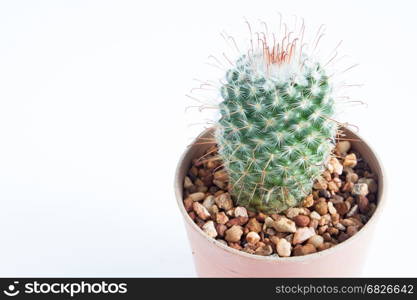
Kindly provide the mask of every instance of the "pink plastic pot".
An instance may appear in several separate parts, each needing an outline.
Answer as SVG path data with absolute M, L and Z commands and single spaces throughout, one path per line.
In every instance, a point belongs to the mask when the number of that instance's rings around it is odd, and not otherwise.
M 183 181 L 193 159 L 201 156 L 210 145 L 196 145 L 195 142 L 185 151 L 178 164 L 175 177 L 175 192 L 178 205 L 184 220 L 186 229 L 190 243 L 197 273 L 201 277 L 354 277 L 360 275 L 366 257 L 366 253 L 378 220 L 385 204 L 384 193 L 384 176 L 383 171 L 375 154 L 367 144 L 359 136 L 344 128 L 347 138 L 359 140 L 361 142 L 352 142 L 352 148 L 359 152 L 371 168 L 373 173 L 378 175 L 378 200 L 377 208 L 373 216 L 358 233 L 344 242 L 327 250 L 304 256 L 283 258 L 259 256 L 245 253 L 228 247 L 205 235 L 203 231 L 196 225 L 188 215 L 183 204 Z M 213 129 L 207 129 L 199 137 L 211 137 Z

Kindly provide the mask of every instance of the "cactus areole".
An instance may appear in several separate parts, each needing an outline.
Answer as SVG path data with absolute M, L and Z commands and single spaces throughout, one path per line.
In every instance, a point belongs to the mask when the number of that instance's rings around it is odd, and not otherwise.
M 322 65 L 299 49 L 295 41 L 287 46 L 269 48 L 264 44 L 259 51 L 251 51 L 239 57 L 232 68 L 226 72 L 226 81 L 221 87 L 220 118 L 217 125 L 216 138 L 219 148 L 219 152 L 230 179 L 231 192 L 236 203 L 252 210 L 270 213 L 283 211 L 298 204 L 311 193 L 314 181 L 321 175 L 332 151 L 337 130 L 337 123 L 333 121 L 334 105 L 330 80 Z

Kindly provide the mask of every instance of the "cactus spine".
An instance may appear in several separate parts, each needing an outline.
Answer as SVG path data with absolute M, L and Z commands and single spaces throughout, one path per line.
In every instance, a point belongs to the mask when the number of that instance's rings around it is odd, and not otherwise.
M 232 195 L 237 203 L 253 210 L 268 212 L 280 212 L 298 204 L 311 192 L 314 180 L 320 176 L 324 170 L 324 166 L 333 148 L 338 125 L 331 119 L 334 113 L 334 101 L 331 95 L 332 91 L 330 80 L 321 64 L 301 51 L 294 40 L 285 47 L 277 47 L 269 48 L 264 42 L 261 50 L 242 55 L 226 73 L 226 81 L 221 87 L 222 101 L 220 105 L 221 117 L 217 124 L 216 139 L 219 146 L 219 153 L 229 174 Z

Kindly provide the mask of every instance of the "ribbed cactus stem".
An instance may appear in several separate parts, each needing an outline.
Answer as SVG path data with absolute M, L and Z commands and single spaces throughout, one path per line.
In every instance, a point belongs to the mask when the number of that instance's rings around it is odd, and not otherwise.
M 222 102 L 220 106 L 221 117 L 218 123 L 216 135 L 220 154 L 230 178 L 231 192 L 236 202 L 251 209 L 268 212 L 279 212 L 296 205 L 311 193 L 313 183 L 322 173 L 326 162 L 333 148 L 337 125 L 332 119 L 334 112 L 334 101 L 331 96 L 332 89 L 326 72 L 320 64 L 302 53 L 296 54 L 291 49 L 286 52 L 263 51 L 249 55 L 242 55 L 226 75 L 226 82 L 221 88 Z

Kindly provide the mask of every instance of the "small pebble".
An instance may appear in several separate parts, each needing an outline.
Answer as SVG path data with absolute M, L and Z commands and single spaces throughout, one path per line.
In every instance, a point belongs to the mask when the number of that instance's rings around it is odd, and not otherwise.
M 346 215 L 348 217 L 352 217 L 355 213 L 356 215 L 356 213 L 358 209 L 358 205 L 356 204 L 355 204 Z
M 314 245 L 310 244 L 306 244 L 306 245 L 299 247 L 294 248 L 293 254 L 295 255 L 293 256 L 298 256 L 310 254 L 317 252 L 316 247 Z
M 347 167 L 355 167 L 357 164 L 357 159 L 355 154 L 353 153 L 349 154 L 344 158 L 344 160 L 343 165 Z
M 341 231 L 345 231 L 346 229 L 347 228 L 343 225 L 344 224 L 338 223 L 334 225 L 335 227 L 336 228 L 340 230 Z
M 292 243 L 294 244 L 298 244 L 303 242 L 307 240 L 311 237 L 315 235 L 315 231 L 313 228 L 309 227 L 300 227 L 302 228 L 298 228 L 295 233 L 294 236 Z
M 307 226 L 310 222 L 310 218 L 308 216 L 304 215 L 298 215 L 294 217 L 294 221 L 297 226 L 303 227 Z
M 265 245 L 260 247 L 255 250 L 255 254 L 258 255 L 267 256 L 272 254 L 273 253 L 273 249 L 272 249 L 271 245 Z
M 314 189 L 319 190 L 323 190 L 327 189 L 327 182 L 324 178 L 320 177 L 316 180 L 316 181 L 313 186 Z
M 198 202 L 194 202 L 193 205 L 193 209 L 200 219 L 205 220 L 206 220 L 210 217 L 210 213 L 208 211 L 203 205 Z
M 215 221 L 219 224 L 226 224 L 229 220 L 228 216 L 223 212 L 219 212 L 215 214 Z
M 204 199 L 204 200 L 202 204 L 206 209 L 210 209 L 215 203 L 215 197 L 211 195 L 210 195 L 208 196 Z
M 225 239 L 229 242 L 236 242 L 240 241 L 241 237 L 243 233 L 241 226 L 235 225 L 232 226 L 232 227 L 225 231 Z
M 247 211 L 245 207 L 236 207 L 234 211 L 235 218 L 236 217 L 246 217 L 247 219 L 248 215 Z
M 321 218 L 320 214 L 318 212 L 314 211 L 312 213 L 311 211 L 310 217 L 311 219 L 320 220 Z
M 209 237 L 214 238 L 217 236 L 217 232 L 215 226 L 214 227 L 214 222 L 210 220 L 211 221 L 207 221 L 202 227 L 202 229 Z
M 251 231 L 253 231 L 257 233 L 261 232 L 262 228 L 262 225 L 258 222 L 256 218 L 251 218 L 246 225 L 247 228 Z
M 324 215 L 327 214 L 328 210 L 328 206 L 326 202 L 324 201 L 320 201 L 315 205 L 315 209 L 320 215 Z
M 329 201 L 327 204 L 328 206 L 328 212 L 332 215 L 337 213 L 337 211 L 334 206 L 332 202 Z
M 276 245 L 276 249 L 279 256 L 282 257 L 289 257 L 291 254 L 291 243 L 286 240 L 287 239 L 281 238 Z
M 324 242 L 324 240 L 322 236 L 316 234 L 316 235 L 313 236 L 309 238 L 309 241 L 308 239 L 307 243 L 312 244 L 317 248 L 321 246 Z
M 222 181 L 214 179 L 213 181 L 213 185 L 214 183 L 218 188 L 223 189 L 225 189 L 227 187 L 227 183 L 224 181 Z
M 377 186 L 376 181 L 372 178 L 362 178 L 358 180 L 358 183 L 365 183 L 367 185 L 368 189 L 371 193 L 376 193 L 377 191 Z
M 227 172 L 223 169 L 223 170 L 216 171 L 214 174 L 214 179 L 216 180 L 223 181 L 225 181 L 223 182 L 228 181 L 228 176 Z
M 360 195 L 358 198 L 358 203 L 359 211 L 362 213 L 366 214 L 368 212 L 369 208 L 369 202 L 367 197 L 363 196 Z
M 246 240 L 249 244 L 254 245 L 258 242 L 260 241 L 260 237 L 258 233 L 252 231 L 250 232 L 246 235 Z
M 303 208 L 304 207 L 308 207 L 306 208 L 313 206 L 314 202 L 314 199 L 312 194 L 311 194 L 305 198 L 302 203 Z
M 338 237 L 339 238 L 337 238 L 340 243 L 348 239 L 349 237 L 349 235 L 344 232 L 341 232 Z
M 346 154 L 350 149 L 351 147 L 351 143 L 348 141 L 341 141 L 337 143 L 336 146 L 337 151 L 342 154 Z
M 288 218 L 292 219 L 299 215 L 301 210 L 302 209 L 295 207 L 291 207 L 293 208 L 289 208 L 286 212 L 287 213 L 285 213 Z
M 233 207 L 233 202 L 231 198 L 229 193 L 224 193 L 216 197 L 215 198 L 215 202 L 219 208 L 226 210 L 226 211 L 232 209 Z
M 319 197 L 323 197 L 327 199 L 329 199 L 331 197 L 331 193 L 327 190 L 320 190 L 319 193 Z
M 214 227 L 216 227 L 216 230 L 219 236 L 224 237 L 225 231 L 227 230 L 227 226 L 223 224 L 218 224 Z
M 352 194 L 355 195 L 360 195 L 365 196 L 369 193 L 368 189 L 368 185 L 364 183 L 355 183 L 352 189 Z
M 312 227 L 313 229 L 317 229 L 319 221 L 316 219 L 311 219 L 310 224 L 309 222 L 309 227 Z
M 353 188 L 354 184 L 353 182 L 346 182 L 343 186 L 342 191 L 347 192 L 351 192 Z
M 352 236 L 358 232 L 358 227 L 356 226 L 348 226 L 346 230 L 346 234 L 351 237 Z
M 194 185 L 190 178 L 187 176 L 185 176 L 184 181 L 184 185 L 183 185 L 185 189 L 189 189 L 193 187 Z
M 334 204 L 334 205 L 336 209 L 339 214 L 340 215 L 342 216 L 346 214 L 349 210 L 349 208 L 347 204 L 345 203 L 347 202 L 341 202 L 343 203 L 338 203 Z
M 338 192 L 339 190 L 338 186 L 337 185 L 334 181 L 332 181 L 328 183 L 328 189 L 333 192 Z
M 336 157 L 332 157 L 329 162 L 329 166 L 330 165 L 332 170 L 331 173 L 335 173 L 339 175 L 341 175 L 343 171 L 343 166 Z M 329 169 L 330 171 L 330 168 Z
M 187 197 L 183 202 L 184 202 L 184 208 L 185 208 L 187 212 L 191 211 L 193 207 L 193 202 L 194 202 L 191 198 Z
M 294 222 L 295 221 L 289 220 L 289 219 L 285 217 L 282 217 L 277 220 L 272 222 L 271 226 L 278 232 L 285 232 L 292 233 L 296 232 L 296 226 Z
M 353 172 L 348 172 L 350 173 L 347 173 L 346 177 L 346 181 L 349 182 L 354 183 L 358 181 L 358 176 L 357 174 Z

